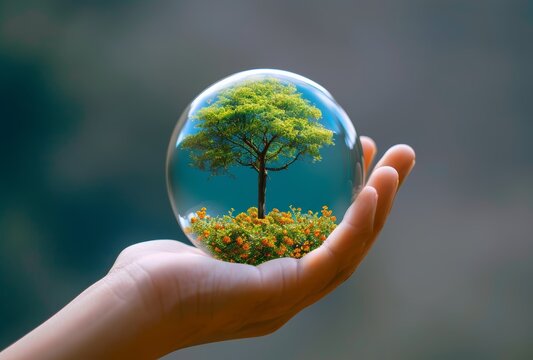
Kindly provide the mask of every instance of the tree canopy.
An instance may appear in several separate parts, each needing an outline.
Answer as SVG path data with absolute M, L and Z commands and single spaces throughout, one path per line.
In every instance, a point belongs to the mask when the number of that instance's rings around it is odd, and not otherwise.
M 259 173 L 259 196 L 263 191 L 263 202 L 259 201 L 259 207 L 264 206 L 264 193 L 266 186 L 266 172 L 284 170 L 299 159 L 307 157 L 315 161 L 321 160 L 320 149 L 325 145 L 333 145 L 333 132 L 323 126 L 320 122 L 322 115 L 321 111 L 306 99 L 302 95 L 293 84 L 283 82 L 273 77 L 258 81 L 247 81 L 221 91 L 211 103 L 197 111 L 192 120 L 198 122 L 194 125 L 198 131 L 185 137 L 180 145 L 184 149 L 189 149 L 192 165 L 216 175 L 227 173 L 232 166 L 243 166 L 251 168 Z M 260 184 L 263 177 L 264 183 Z

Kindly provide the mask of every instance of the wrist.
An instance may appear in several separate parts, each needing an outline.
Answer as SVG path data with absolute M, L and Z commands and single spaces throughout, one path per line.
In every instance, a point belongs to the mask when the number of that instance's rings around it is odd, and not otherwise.
M 145 350 L 142 340 L 144 319 L 134 288 L 126 283 L 124 276 L 117 274 L 109 274 L 87 289 L 44 323 L 2 352 L 0 359 L 30 359 L 37 358 L 44 359 L 119 358 L 126 354 L 128 358 L 143 358 L 152 357 Z

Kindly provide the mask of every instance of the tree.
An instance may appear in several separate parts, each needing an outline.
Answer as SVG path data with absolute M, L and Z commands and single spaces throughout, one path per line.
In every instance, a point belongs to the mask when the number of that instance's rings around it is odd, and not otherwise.
M 325 128 L 319 121 L 322 117 L 321 111 L 304 98 L 294 85 L 272 78 L 258 81 L 247 81 L 221 91 L 215 100 L 198 111 L 191 120 L 199 122 L 194 126 L 198 131 L 185 137 L 181 144 L 183 149 L 189 149 L 192 165 L 202 170 L 209 170 L 213 176 L 228 172 L 231 166 L 242 166 L 251 168 L 258 173 L 258 217 L 264 219 L 267 173 L 285 170 L 296 161 L 307 156 L 314 161 L 321 161 L 320 149 L 325 145 L 333 145 L 333 132 Z

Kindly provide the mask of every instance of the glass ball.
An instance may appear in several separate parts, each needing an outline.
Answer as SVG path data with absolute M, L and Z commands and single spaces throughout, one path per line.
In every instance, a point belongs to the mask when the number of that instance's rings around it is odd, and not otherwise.
M 268 69 L 260 69 L 241 72 L 225 78 L 210 86 L 195 98 L 180 117 L 171 138 L 166 163 L 168 193 L 173 210 L 179 224 L 190 241 L 196 246 L 220 260 L 256 265 L 275 258 L 284 257 L 300 258 L 321 245 L 336 226 L 363 185 L 363 164 L 362 149 L 359 138 L 349 117 L 326 89 L 305 77 L 285 71 Z

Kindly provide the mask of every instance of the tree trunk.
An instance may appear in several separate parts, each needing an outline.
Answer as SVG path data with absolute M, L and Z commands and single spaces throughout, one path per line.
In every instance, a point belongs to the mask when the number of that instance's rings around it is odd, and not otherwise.
M 263 163 L 262 163 L 259 168 L 258 175 L 258 218 L 263 219 L 265 216 L 265 206 L 266 190 L 267 172 L 265 168 L 265 164 Z

